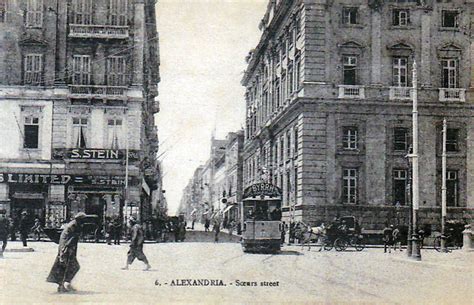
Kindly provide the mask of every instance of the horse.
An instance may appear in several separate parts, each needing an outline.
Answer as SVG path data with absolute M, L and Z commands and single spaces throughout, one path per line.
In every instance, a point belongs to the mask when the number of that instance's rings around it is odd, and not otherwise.
M 321 240 L 326 234 L 326 229 L 323 222 L 320 227 L 312 227 L 308 225 L 301 221 L 296 223 L 295 228 L 295 232 L 297 237 L 301 242 L 301 246 L 303 250 L 305 243 L 308 247 L 309 252 L 311 248 L 311 241 L 316 241 Z M 319 251 L 322 251 L 323 244 L 322 242 Z

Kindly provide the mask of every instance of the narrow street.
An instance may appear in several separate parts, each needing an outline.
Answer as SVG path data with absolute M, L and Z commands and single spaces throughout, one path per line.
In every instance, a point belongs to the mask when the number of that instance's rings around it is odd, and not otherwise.
M 317 248 L 307 251 L 295 246 L 285 247 L 280 255 L 243 254 L 239 243 L 177 243 L 145 244 L 145 251 L 153 268 L 147 272 L 142 271 L 142 262 L 134 262 L 129 271 L 123 271 L 128 245 L 112 246 L 101 244 L 80 244 L 77 256 L 82 268 L 73 283 L 79 292 L 66 294 L 57 294 L 56 286 L 45 281 L 58 249 L 56 243 L 29 243 L 36 252 L 5 252 L 5 258 L 0 260 L 1 304 L 88 303 L 167 304 L 171 302 L 184 304 L 199 303 L 216 304 L 225 303 L 244 304 L 255 303 L 257 295 L 265 295 L 265 302 L 275 301 L 291 304 L 303 303 L 418 304 L 472 304 L 472 265 L 473 253 L 463 253 L 459 251 L 444 255 L 430 250 L 423 251 L 423 262 L 408 261 L 404 252 L 384 254 L 382 249 L 367 249 L 361 252 L 350 251 L 342 252 L 318 252 Z M 9 248 L 22 248 L 18 242 L 11 242 Z M 224 286 L 189 286 L 196 284 L 199 279 L 201 285 L 211 284 Z

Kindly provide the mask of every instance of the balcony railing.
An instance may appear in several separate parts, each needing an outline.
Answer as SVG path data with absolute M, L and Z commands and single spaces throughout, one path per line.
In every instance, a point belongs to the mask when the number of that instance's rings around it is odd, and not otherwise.
M 396 86 L 398 87 L 390 87 L 389 96 L 390 100 L 411 100 L 412 98 L 412 88 L 410 87 L 402 87 Z
M 89 99 L 93 98 L 100 99 L 122 99 L 126 97 L 127 87 L 123 86 L 112 86 L 90 85 L 69 85 L 70 93 L 70 98 L 80 98 Z
M 357 85 L 339 85 L 339 91 L 338 98 L 346 98 L 361 99 L 365 98 L 365 91 L 363 86 Z
M 459 88 L 439 88 L 439 100 L 442 102 L 448 102 L 452 101 L 456 102 L 464 102 L 465 100 L 465 89 Z
M 69 37 L 78 38 L 101 38 L 105 39 L 109 38 L 114 39 L 127 39 L 129 36 L 129 26 L 101 25 L 93 25 L 73 24 L 69 24 Z

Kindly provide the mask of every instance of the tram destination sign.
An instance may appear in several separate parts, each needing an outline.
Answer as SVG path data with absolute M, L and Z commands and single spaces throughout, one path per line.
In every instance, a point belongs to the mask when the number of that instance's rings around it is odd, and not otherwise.
M 277 197 L 281 196 L 281 190 L 277 187 L 271 184 L 267 183 L 258 183 L 250 186 L 245 189 L 243 198 L 247 198 L 259 196 L 264 196 Z
M 61 159 L 84 160 L 124 160 L 126 155 L 127 150 L 121 149 L 103 149 L 74 148 L 70 149 L 54 149 L 54 159 Z M 129 150 L 128 153 L 129 160 L 133 161 L 139 159 L 139 150 Z
M 77 184 L 83 185 L 106 186 L 121 186 L 125 185 L 125 176 L 90 175 L 78 175 L 56 174 L 34 174 L 12 173 L 0 173 L 0 183 L 23 184 L 54 184 L 58 185 Z

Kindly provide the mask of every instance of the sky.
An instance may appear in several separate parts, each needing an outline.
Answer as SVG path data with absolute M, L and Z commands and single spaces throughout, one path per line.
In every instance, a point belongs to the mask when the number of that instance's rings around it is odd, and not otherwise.
M 158 128 L 160 144 L 159 158 L 163 163 L 164 187 L 168 204 L 169 214 L 173 215 L 177 210 L 184 188 L 198 166 L 205 163 L 210 154 L 210 140 L 213 133 L 219 138 L 224 138 L 228 132 L 239 130 L 243 127 L 245 118 L 244 88 L 240 83 L 246 66 L 245 58 L 250 50 L 256 47 L 261 34 L 258 28 L 259 21 L 263 18 L 268 0 L 159 0 L 156 7 L 157 13 L 157 24 L 160 41 L 160 69 L 161 79 L 159 86 L 160 111 L 155 118 Z

